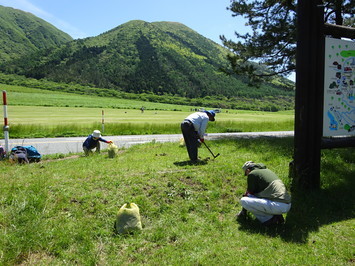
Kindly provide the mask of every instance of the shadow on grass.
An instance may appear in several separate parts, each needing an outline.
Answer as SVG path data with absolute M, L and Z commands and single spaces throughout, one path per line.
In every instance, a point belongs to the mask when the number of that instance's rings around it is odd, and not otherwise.
M 355 171 L 354 167 L 355 159 L 355 149 L 350 148 L 345 150 L 329 151 L 323 153 L 324 157 L 321 167 L 322 171 L 321 175 L 322 189 L 309 191 L 300 189 L 292 192 L 292 206 L 290 211 L 287 215 L 285 224 L 280 226 L 272 227 L 264 227 L 256 220 L 249 217 L 245 220 L 240 221 L 240 230 L 258 234 L 265 234 L 272 237 L 280 236 L 285 242 L 306 243 L 311 232 L 317 232 L 321 226 L 352 219 L 355 217 L 354 213 L 355 199 L 353 195 L 355 184 Z M 341 163 L 337 163 L 337 156 Z
M 187 160 L 189 161 L 174 162 L 174 165 L 179 166 L 194 165 L 205 165 L 207 164 L 209 159 L 205 159 L 203 160 L 193 161 Z

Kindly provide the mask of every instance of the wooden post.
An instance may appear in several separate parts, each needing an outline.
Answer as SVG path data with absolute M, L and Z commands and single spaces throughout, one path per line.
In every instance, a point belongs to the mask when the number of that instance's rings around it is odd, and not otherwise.
M 298 31 L 296 63 L 296 87 L 295 110 L 295 127 L 294 150 L 294 167 L 293 171 L 294 183 L 297 187 L 313 189 L 320 187 L 320 161 L 323 112 L 323 95 L 324 73 L 324 53 L 323 14 L 324 12 L 321 0 L 299 0 L 297 9 L 298 15 L 298 23 L 297 27 Z
M 102 132 L 103 134 L 105 129 L 104 122 L 104 110 L 102 110 Z

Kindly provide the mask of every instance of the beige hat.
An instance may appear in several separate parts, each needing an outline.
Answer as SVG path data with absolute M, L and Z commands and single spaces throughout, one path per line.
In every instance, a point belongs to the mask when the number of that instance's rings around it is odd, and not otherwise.
M 247 163 L 246 161 L 242 167 L 242 168 L 245 173 L 246 170 L 255 166 L 255 163 L 252 161 L 247 161 Z
M 101 132 L 98 130 L 94 130 L 92 134 L 92 136 L 96 138 L 100 138 L 101 136 Z

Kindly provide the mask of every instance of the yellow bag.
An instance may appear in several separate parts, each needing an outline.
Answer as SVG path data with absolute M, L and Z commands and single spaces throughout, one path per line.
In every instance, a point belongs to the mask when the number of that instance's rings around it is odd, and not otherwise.
M 138 206 L 134 203 L 126 203 L 119 209 L 115 223 L 115 229 L 116 233 L 122 234 L 131 233 L 135 231 L 139 231 L 142 230 L 142 227 L 140 214 Z
M 118 147 L 113 143 L 109 143 L 108 146 L 108 157 L 110 158 L 114 158 L 118 152 Z
M 179 142 L 179 146 L 182 147 L 186 146 L 185 145 L 185 143 L 184 138 L 181 138 Z

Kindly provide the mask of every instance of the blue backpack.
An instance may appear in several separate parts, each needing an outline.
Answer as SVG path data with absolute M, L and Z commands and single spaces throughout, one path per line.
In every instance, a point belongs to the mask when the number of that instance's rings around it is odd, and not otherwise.
M 13 148 L 12 147 L 11 153 L 15 153 L 18 150 L 25 149 L 27 153 L 27 157 L 30 162 L 38 162 L 40 161 L 42 156 L 41 155 L 34 146 L 17 146 Z

